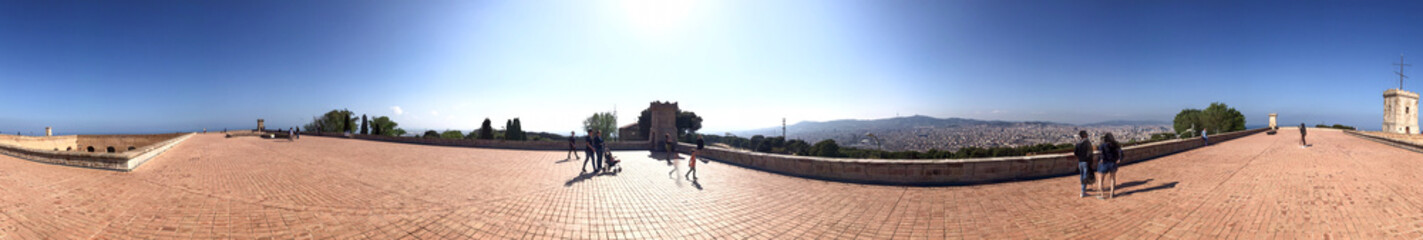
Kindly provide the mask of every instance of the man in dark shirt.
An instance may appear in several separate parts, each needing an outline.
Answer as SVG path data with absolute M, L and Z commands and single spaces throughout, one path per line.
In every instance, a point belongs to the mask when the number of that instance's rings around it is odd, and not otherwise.
M 1306 147 L 1308 146 L 1306 141 L 1305 139 L 1306 131 L 1306 127 L 1304 123 L 1301 123 L 1299 129 L 1300 129 L 1301 137 L 1301 147 Z
M 595 165 L 595 172 L 601 172 L 602 170 L 603 163 L 605 151 L 604 150 L 604 141 L 601 137 L 602 131 L 596 131 L 596 135 L 593 139 L 593 145 L 595 152 L 596 156 Z
M 571 131 L 568 140 L 569 151 L 568 155 L 572 155 L 575 160 L 580 159 L 576 152 L 576 150 L 575 146 L 576 140 L 575 141 L 576 132 Z
M 675 148 L 676 144 L 675 140 L 671 137 L 669 133 L 665 133 L 664 135 L 664 139 L 667 152 L 667 157 L 669 161 L 675 159 L 675 155 L 676 153 Z
M 1079 136 L 1081 140 L 1075 147 L 1074 154 L 1078 161 L 1078 168 L 1081 175 L 1080 178 L 1081 187 L 1080 198 L 1088 196 L 1086 192 L 1087 186 L 1093 178 L 1091 175 L 1092 171 L 1089 168 L 1093 153 L 1093 147 L 1086 131 L 1084 130 L 1079 132 Z
M 584 159 L 583 166 L 583 172 L 587 172 L 586 167 L 590 161 L 594 160 L 594 155 L 595 153 L 593 143 L 593 132 L 590 131 L 585 137 L 585 156 L 589 156 L 589 158 Z M 596 165 L 595 168 L 596 170 Z

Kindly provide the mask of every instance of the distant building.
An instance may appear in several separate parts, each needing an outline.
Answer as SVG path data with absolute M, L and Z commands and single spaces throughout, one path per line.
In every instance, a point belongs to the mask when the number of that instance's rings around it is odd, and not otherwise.
M 1385 91 L 1383 95 L 1384 101 L 1384 117 L 1382 125 L 1382 132 L 1410 134 L 1418 133 L 1418 115 L 1417 111 L 1419 96 L 1417 93 L 1407 91 L 1400 89 L 1390 89 Z

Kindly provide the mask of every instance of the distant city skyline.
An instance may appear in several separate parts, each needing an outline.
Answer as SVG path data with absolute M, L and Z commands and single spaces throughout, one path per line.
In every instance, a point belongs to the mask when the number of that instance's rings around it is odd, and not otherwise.
M 260 117 L 273 129 L 300 126 L 332 108 L 391 118 L 406 129 L 473 130 L 487 117 L 501 128 L 505 119 L 519 117 L 526 131 L 561 133 L 581 129 L 582 120 L 594 113 L 617 110 L 620 125 L 630 124 L 651 101 L 674 101 L 705 118 L 703 132 L 716 133 L 778 127 L 783 117 L 790 123 L 919 115 L 1013 121 L 1047 121 L 1077 124 L 1115 120 L 1170 121 L 1182 108 L 1200 108 L 1221 101 L 1243 112 L 1249 126 L 1265 125 L 1268 113 L 1279 113 L 1280 125 L 1344 124 L 1375 131 L 1381 127 L 1383 90 L 1398 87 L 1399 54 L 1409 63 L 1423 62 L 1423 28 L 1411 26 L 1423 21 L 1423 1 L 1352 2 L 1102 1 L 634 1 L 395 1 L 103 2 L 0 2 L 0 124 L 0 133 L 41 133 L 49 125 L 59 133 L 140 133 L 253 128 Z M 1403 89 L 1417 92 L 1423 84 L 1416 78 L 1403 80 Z M 1404 73 L 1420 77 L 1416 66 Z

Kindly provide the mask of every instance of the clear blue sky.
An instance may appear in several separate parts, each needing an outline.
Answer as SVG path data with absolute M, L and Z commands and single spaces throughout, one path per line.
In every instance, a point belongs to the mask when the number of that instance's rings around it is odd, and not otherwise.
M 407 129 L 474 129 L 485 116 L 498 122 L 521 116 L 526 130 L 560 132 L 578 129 L 584 117 L 616 107 L 624 125 L 652 100 L 672 100 L 704 116 L 705 133 L 777 126 L 783 116 L 791 122 L 921 115 L 1006 120 L 1038 120 L 1079 123 L 1113 120 L 1170 120 L 1180 109 L 1222 101 L 1244 112 L 1250 125 L 1264 124 L 1267 113 L 1278 112 L 1283 123 L 1344 123 L 1368 129 L 1380 128 L 1383 90 L 1397 87 L 1394 64 L 1402 53 L 1423 64 L 1423 1 L 1322 2 L 1141 1 L 646 1 L 31 1 L 0 4 L 0 132 L 39 132 L 52 125 L 61 133 L 130 133 L 254 127 L 256 117 L 275 127 L 298 126 L 333 107 L 391 117 Z M 1418 77 L 1404 83 L 1407 91 L 1423 90 L 1423 67 L 1404 70 Z

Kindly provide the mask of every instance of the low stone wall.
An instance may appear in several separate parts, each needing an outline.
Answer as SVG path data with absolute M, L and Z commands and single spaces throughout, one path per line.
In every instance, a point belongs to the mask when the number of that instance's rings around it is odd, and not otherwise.
M 1009 157 L 962 159 L 916 160 L 894 159 L 849 159 L 771 154 L 720 148 L 707 148 L 698 156 L 700 157 L 750 168 L 794 176 L 826 180 L 865 183 L 903 185 L 953 185 L 983 183 L 1062 176 L 1077 173 L 1077 159 L 1070 153 Z M 1124 148 L 1124 165 L 1203 146 L 1204 142 L 1198 137 L 1192 138 L 1157 142 Z M 1208 136 L 1212 142 L 1221 142 L 1265 131 L 1266 127 L 1262 128 Z M 679 143 L 678 152 L 690 154 L 696 145 Z
M 384 136 L 380 135 L 368 135 L 354 134 L 347 136 L 342 133 L 326 133 L 302 132 L 301 136 L 318 136 L 347 138 L 391 142 L 430 145 L 490 148 L 532 150 L 568 150 L 568 143 L 566 139 L 557 141 L 517 141 L 470 139 L 452 139 Z M 649 150 L 652 144 L 646 141 L 610 141 L 605 143 L 610 150 Z M 581 152 L 586 142 L 581 138 L 577 138 L 575 145 Z
M 96 152 L 106 152 L 108 147 L 113 147 L 117 153 L 127 152 L 129 147 L 137 148 L 172 139 L 178 136 L 184 135 L 184 133 L 172 133 L 168 134 L 132 135 L 78 135 L 75 149 L 85 149 L 84 152 L 89 147 L 93 147 Z
M 193 135 L 194 134 L 183 134 L 133 135 L 123 135 L 158 138 L 166 135 L 167 139 L 139 147 L 135 146 L 135 150 L 115 153 L 75 151 L 56 151 L 49 149 L 40 149 L 26 148 L 9 145 L 0 145 L 0 154 L 8 155 L 14 157 L 38 162 L 81 167 L 123 171 L 131 171 L 152 158 L 160 154 Z
M 14 147 L 33 149 L 64 150 L 76 148 L 76 144 L 78 137 L 74 135 L 58 136 L 30 136 L 10 135 L 0 134 L 0 145 L 8 145 Z
M 1368 140 L 1415 152 L 1423 153 L 1423 135 L 1415 135 L 1394 133 L 1361 131 L 1349 130 L 1341 130 L 1346 134 Z

